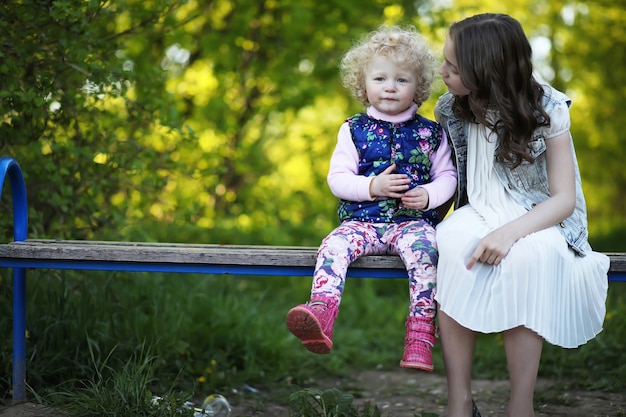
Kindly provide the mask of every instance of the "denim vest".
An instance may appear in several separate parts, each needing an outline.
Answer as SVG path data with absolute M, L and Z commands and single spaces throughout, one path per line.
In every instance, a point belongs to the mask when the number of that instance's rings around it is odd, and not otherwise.
M 382 172 L 392 164 L 396 164 L 395 173 L 406 174 L 410 180 L 409 189 L 431 182 L 431 156 L 438 148 L 443 138 L 443 130 L 440 125 L 417 114 L 406 122 L 396 123 L 375 119 L 362 112 L 345 120 L 349 125 L 352 139 L 358 153 L 359 159 L 358 175 L 373 176 Z M 440 221 L 436 210 L 415 210 L 403 206 L 400 199 L 390 198 L 379 198 L 372 201 L 364 201 L 360 202 L 340 200 L 338 214 L 340 221 L 353 220 L 375 223 L 399 223 L 412 220 L 422 219 L 434 226 Z
M 531 156 L 535 159 L 534 164 L 524 160 L 520 165 L 513 169 L 504 162 L 499 162 L 494 154 L 494 168 L 500 181 L 518 203 L 528 210 L 550 197 L 545 154 L 546 148 L 545 137 L 539 128 L 528 145 Z M 470 123 L 455 117 L 452 111 L 454 96 L 447 92 L 438 100 L 435 110 L 435 116 L 437 120 L 445 129 L 455 156 L 455 162 L 458 172 L 458 181 L 455 202 L 455 209 L 468 203 L 467 188 L 467 137 Z M 569 137 L 574 158 L 576 182 L 576 203 L 574 212 L 557 226 L 571 248 L 579 255 L 584 256 L 586 250 L 590 249 L 587 240 L 588 236 L 586 206 L 582 188 L 582 183 L 574 149 L 573 140 Z M 558 104 L 565 102 L 569 108 L 571 100 L 564 94 L 547 85 L 542 85 L 545 92 L 542 103 L 547 114 L 550 115 Z

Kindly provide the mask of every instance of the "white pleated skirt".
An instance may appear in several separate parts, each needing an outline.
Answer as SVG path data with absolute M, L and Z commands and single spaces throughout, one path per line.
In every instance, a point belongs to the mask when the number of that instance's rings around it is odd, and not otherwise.
M 536 332 L 549 343 L 567 348 L 575 348 L 595 337 L 602 329 L 608 284 L 607 275 L 609 260 L 607 256 L 589 249 L 584 257 L 578 256 L 569 248 L 564 238 L 555 226 L 526 236 L 515 243 L 508 254 L 498 267 L 477 262 L 471 270 L 467 270 L 465 265 L 480 239 L 493 229 L 472 206 L 468 205 L 456 210 L 437 227 L 437 238 L 439 257 L 436 299 L 442 311 L 466 328 L 483 333 L 500 332 L 520 326 L 524 326 Z

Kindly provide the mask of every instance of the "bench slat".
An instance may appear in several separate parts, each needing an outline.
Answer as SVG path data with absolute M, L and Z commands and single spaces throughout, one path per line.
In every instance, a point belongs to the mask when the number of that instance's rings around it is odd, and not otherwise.
M 194 244 L 90 241 L 37 240 L 29 240 L 0 245 L 0 258 L 51 260 L 156 263 L 266 266 L 293 267 L 314 267 L 316 260 L 317 247 L 283 247 L 254 245 L 250 246 L 242 245 Z M 395 269 L 404 267 L 398 256 L 366 256 L 353 263 L 352 267 L 358 268 Z
M 219 265 L 267 266 L 288 267 L 311 267 L 315 266 L 317 248 L 311 247 L 244 245 L 194 244 L 172 243 L 93 241 L 61 240 L 46 240 L 30 239 L 0 246 L 0 258 L 53 260 L 152 263 Z M 365 256 L 354 262 L 351 268 L 380 269 L 405 269 L 399 256 Z M 626 272 L 626 253 L 607 253 L 611 261 L 610 272 Z
M 610 258 L 611 262 L 609 272 L 619 272 L 623 273 L 626 272 L 626 253 L 604 253 Z

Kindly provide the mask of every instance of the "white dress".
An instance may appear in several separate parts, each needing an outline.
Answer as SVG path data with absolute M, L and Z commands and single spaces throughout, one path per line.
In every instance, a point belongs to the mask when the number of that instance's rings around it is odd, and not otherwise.
M 608 281 L 609 258 L 588 248 L 584 257 L 578 256 L 568 246 L 565 239 L 555 226 L 529 235 L 517 241 L 499 266 L 494 266 L 477 262 L 469 272 L 465 266 L 479 239 L 496 228 L 524 214 L 526 210 L 510 196 L 499 180 L 493 166 L 495 139 L 487 140 L 488 130 L 482 125 L 471 124 L 468 140 L 467 159 L 468 190 L 469 204 L 457 209 L 437 227 L 437 241 L 439 252 L 436 299 L 440 305 L 440 309 L 464 327 L 483 333 L 501 332 L 521 325 L 533 330 L 550 343 L 567 348 L 580 346 L 597 335 L 602 330 Z M 551 116 L 551 127 L 546 127 L 546 141 L 569 128 L 569 114 L 566 107 L 556 110 Z

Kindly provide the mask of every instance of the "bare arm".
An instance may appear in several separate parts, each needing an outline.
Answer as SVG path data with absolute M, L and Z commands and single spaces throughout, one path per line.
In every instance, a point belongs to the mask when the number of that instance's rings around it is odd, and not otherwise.
M 525 214 L 493 231 L 480 240 L 467 265 L 467 269 L 471 269 L 475 263 L 479 261 L 497 266 L 507 254 L 514 243 L 521 238 L 529 234 L 554 226 L 569 216 L 573 212 L 575 205 L 575 167 L 570 142 L 570 133 L 567 131 L 562 134 L 553 138 L 546 140 L 546 154 L 547 172 L 550 191 L 550 197 L 536 206 Z

